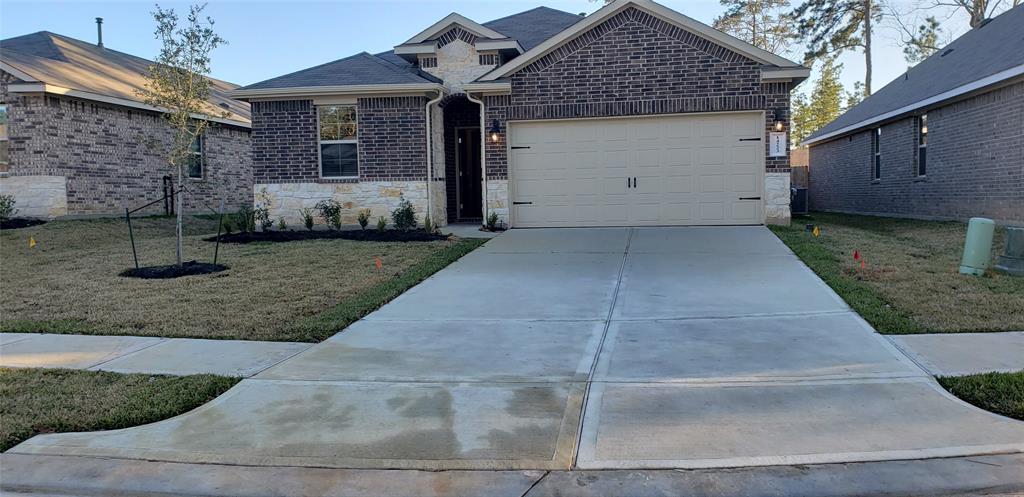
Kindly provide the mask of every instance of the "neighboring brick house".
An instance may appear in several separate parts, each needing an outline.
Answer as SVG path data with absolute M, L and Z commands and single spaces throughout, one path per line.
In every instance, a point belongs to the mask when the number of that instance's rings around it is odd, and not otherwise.
M 0 140 L 0 193 L 14 195 L 21 216 L 44 217 L 123 214 L 125 207 L 133 208 L 161 198 L 164 193 L 164 176 L 174 176 L 162 155 L 172 139 L 172 130 L 157 110 L 143 103 L 136 90 L 143 88 L 150 61 L 81 41 L 44 31 L 0 41 L 0 75 L 2 82 L 0 109 L 6 121 Z M 252 204 L 249 105 L 227 96 L 238 86 L 213 79 L 209 114 L 218 116 L 196 146 L 196 151 L 188 169 L 189 194 L 185 195 L 185 211 L 195 212 L 224 203 L 226 210 Z M 143 212 L 158 213 L 165 209 L 162 201 Z
M 255 192 L 269 196 L 274 217 L 297 218 L 299 210 L 326 198 L 335 198 L 345 206 L 345 221 L 352 222 L 358 209 L 370 208 L 374 217 L 388 214 L 403 196 L 414 204 L 421 216 L 428 212 L 437 223 L 483 220 L 492 213 L 513 227 L 788 223 L 789 219 L 789 165 L 787 136 L 790 90 L 809 75 L 808 69 L 711 28 L 649 0 L 615 0 L 587 17 L 541 7 L 481 24 L 452 13 L 387 53 L 356 55 L 242 88 L 232 94 L 252 103 Z
M 979 216 L 1017 225 L 1024 222 L 1024 6 L 1016 7 L 968 32 L 809 137 L 810 208 L 817 210 L 932 219 L 963 219 Z

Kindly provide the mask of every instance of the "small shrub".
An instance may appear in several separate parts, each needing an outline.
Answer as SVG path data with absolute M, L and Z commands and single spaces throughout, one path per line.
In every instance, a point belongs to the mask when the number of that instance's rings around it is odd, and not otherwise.
M 255 217 L 253 209 L 252 209 L 247 206 L 243 206 L 235 215 L 235 223 L 238 227 L 240 232 L 242 233 L 255 231 Z
M 233 229 L 230 217 L 227 217 L 222 220 L 221 229 L 224 234 L 231 234 Z
M 260 225 L 261 231 L 265 232 L 269 231 L 272 227 L 274 223 L 270 216 L 269 209 L 261 205 L 254 208 L 254 215 L 256 219 Z
M 403 197 L 401 197 L 398 207 L 392 211 L 392 220 L 397 230 L 407 231 L 416 228 L 417 224 L 415 209 L 409 201 Z
M 307 207 L 299 210 L 303 223 L 307 230 L 313 230 L 314 226 L 314 222 L 313 209 Z
M 282 231 L 286 231 L 287 229 L 287 224 L 285 219 L 283 216 L 278 218 L 277 226 L 278 230 Z
M 341 228 L 341 215 L 342 207 L 340 203 L 333 199 L 329 199 L 318 202 L 315 206 L 319 212 L 320 216 L 329 227 L 336 230 Z
M 377 223 L 377 229 L 380 233 L 381 232 L 385 231 L 387 226 L 387 220 L 384 216 L 380 216 Z
M 427 233 L 431 233 L 434 231 L 434 227 L 431 219 L 429 215 L 425 216 L 424 225 L 424 229 Z
M 493 230 L 497 229 L 497 226 L 499 218 L 497 212 L 491 212 L 486 219 L 486 225 L 489 230 Z
M 0 221 L 7 221 L 17 214 L 18 210 L 15 208 L 16 202 L 13 195 L 0 195 Z
M 359 225 L 360 225 L 361 229 L 365 230 L 369 222 L 371 214 L 371 210 L 369 208 L 358 210 L 357 219 Z

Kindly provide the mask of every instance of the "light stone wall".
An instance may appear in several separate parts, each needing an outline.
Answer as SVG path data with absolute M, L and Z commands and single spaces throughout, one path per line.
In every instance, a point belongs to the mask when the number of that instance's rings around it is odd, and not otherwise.
M 436 54 L 437 60 L 437 67 L 422 69 L 425 71 L 441 79 L 453 94 L 462 92 L 463 85 L 474 80 L 493 69 L 495 65 L 479 65 L 479 54 L 475 47 L 461 40 L 455 40 L 438 49 Z
M 371 225 L 375 225 L 378 218 L 383 215 L 391 223 L 391 212 L 398 206 L 401 196 L 410 201 L 416 211 L 417 221 L 421 226 L 426 215 L 427 190 L 425 181 L 369 181 L 354 183 L 304 183 L 258 184 L 254 186 L 255 203 L 259 204 L 268 199 L 270 214 L 275 221 L 283 216 L 288 224 L 294 226 L 303 226 L 300 210 L 307 207 L 313 209 L 317 224 L 322 225 L 323 221 L 315 210 L 316 202 L 333 198 L 343 206 L 342 220 L 343 224 L 357 224 L 357 214 L 360 209 L 367 208 L 371 209 Z M 436 189 L 437 181 L 433 191 L 440 189 L 443 198 L 443 183 Z M 436 210 L 434 214 L 436 220 L 443 220 L 444 216 L 438 219 Z
M 499 219 L 499 223 L 503 223 L 507 228 L 509 224 L 509 210 L 510 204 L 509 197 L 508 180 L 487 179 L 487 207 L 488 211 L 485 215 L 484 221 L 486 221 L 486 216 L 493 212 L 497 212 Z
M 68 214 L 67 193 L 67 183 L 65 176 L 9 176 L 0 174 L 0 194 L 13 196 L 15 200 L 16 217 L 46 218 L 50 219 Z
M 787 225 L 791 222 L 790 199 L 790 173 L 766 173 L 765 180 L 765 196 L 766 222 L 769 224 L 776 224 Z
M 447 211 L 446 188 L 445 181 L 434 181 L 431 187 L 432 204 L 432 219 L 434 224 L 440 227 L 447 225 Z

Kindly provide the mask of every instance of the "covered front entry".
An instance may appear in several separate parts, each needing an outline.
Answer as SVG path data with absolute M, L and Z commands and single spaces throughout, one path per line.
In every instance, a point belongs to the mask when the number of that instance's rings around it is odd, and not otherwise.
M 482 212 L 482 192 L 480 106 L 471 102 L 462 94 L 448 96 L 440 105 L 443 110 L 443 132 L 444 136 L 447 218 L 450 223 L 459 222 L 481 222 L 483 218 Z
M 764 118 L 762 112 L 739 112 L 637 117 L 509 122 L 511 224 L 516 227 L 637 226 L 648 225 L 743 225 L 764 223 Z

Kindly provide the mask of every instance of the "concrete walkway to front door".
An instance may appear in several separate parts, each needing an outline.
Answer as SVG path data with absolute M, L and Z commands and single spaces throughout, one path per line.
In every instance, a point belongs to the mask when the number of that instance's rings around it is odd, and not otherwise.
M 922 370 L 869 327 L 764 227 L 516 230 L 503 234 L 336 336 L 242 382 L 226 394 L 191 413 L 147 426 L 101 433 L 41 435 L 11 449 L 11 453 L 85 455 L 184 462 L 362 468 L 477 469 L 684 468 L 924 458 L 1024 450 L 1024 423 L 986 413 L 950 397 Z

